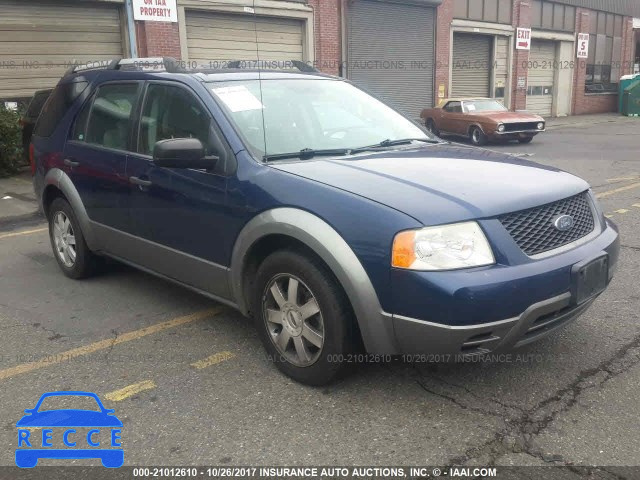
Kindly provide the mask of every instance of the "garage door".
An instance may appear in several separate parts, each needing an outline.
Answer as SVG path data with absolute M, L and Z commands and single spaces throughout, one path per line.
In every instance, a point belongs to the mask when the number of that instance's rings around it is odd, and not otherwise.
M 492 57 L 493 37 L 486 35 L 455 33 L 453 41 L 452 86 L 452 97 L 492 97 L 490 89 L 491 61 Z
M 255 60 L 259 57 L 260 61 L 269 60 L 304 60 L 303 39 L 303 22 L 298 20 L 267 17 L 255 17 L 251 15 L 239 15 L 192 11 L 186 11 L 187 42 L 189 61 L 208 66 L 209 62 L 216 62 L 232 60 Z
M 509 38 L 505 36 L 500 36 L 496 38 L 496 48 L 494 68 L 494 76 L 495 82 L 493 96 L 504 102 L 507 91 L 509 68 Z
M 552 114 L 554 83 L 554 66 L 556 55 L 556 46 L 555 42 L 549 41 L 539 41 L 533 40 L 529 60 L 527 98 L 526 107 L 531 112 L 543 116 L 551 116 Z
M 0 0 L 0 98 L 29 97 L 35 90 L 54 87 L 70 64 L 76 61 L 81 62 L 122 57 L 124 52 L 121 27 L 120 10 L 118 6 L 91 4 L 74 5 L 69 2 L 38 2 L 19 0 Z
M 348 42 L 348 75 L 351 80 L 383 99 L 412 118 L 418 118 L 422 109 L 433 106 L 434 34 L 435 9 L 431 7 L 361 0 L 350 4 Z

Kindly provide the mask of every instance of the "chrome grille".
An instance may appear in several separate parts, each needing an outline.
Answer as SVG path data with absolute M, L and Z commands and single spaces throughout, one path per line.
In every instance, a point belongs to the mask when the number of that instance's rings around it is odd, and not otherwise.
M 556 202 L 538 207 L 508 214 L 499 217 L 500 221 L 520 247 L 527 255 L 531 256 L 555 249 L 584 237 L 595 229 L 594 215 L 588 197 L 587 192 Z M 567 231 L 560 231 L 554 225 L 554 220 L 561 215 L 569 215 L 573 217 L 574 225 Z

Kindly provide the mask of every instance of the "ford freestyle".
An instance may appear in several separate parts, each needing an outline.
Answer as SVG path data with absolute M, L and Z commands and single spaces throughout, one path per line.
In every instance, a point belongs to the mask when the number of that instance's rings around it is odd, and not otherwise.
M 318 386 L 334 379 L 352 354 L 363 348 L 372 355 L 427 354 L 474 356 L 527 344 L 554 332 L 583 314 L 611 281 L 620 251 L 617 229 L 603 214 L 587 182 L 568 173 L 507 155 L 446 143 L 347 81 L 298 65 L 299 71 L 240 70 L 185 71 L 168 58 L 154 64 L 125 60 L 70 69 L 52 93 L 35 128 L 31 150 L 35 189 L 49 223 L 53 252 L 64 274 L 76 280 L 90 275 L 105 255 L 195 290 L 252 317 L 269 356 L 284 373 L 301 382 Z

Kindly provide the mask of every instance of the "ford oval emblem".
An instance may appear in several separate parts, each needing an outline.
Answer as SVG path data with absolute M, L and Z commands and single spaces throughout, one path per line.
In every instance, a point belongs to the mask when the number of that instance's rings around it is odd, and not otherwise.
M 574 225 L 574 218 L 569 215 L 560 215 L 554 219 L 553 223 L 556 229 L 562 232 L 569 231 Z

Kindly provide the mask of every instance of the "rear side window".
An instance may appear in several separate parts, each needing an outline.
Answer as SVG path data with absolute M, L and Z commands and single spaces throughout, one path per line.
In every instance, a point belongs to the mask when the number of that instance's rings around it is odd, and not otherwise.
M 74 102 L 84 91 L 88 86 L 88 82 L 82 81 L 80 82 L 69 83 L 58 85 L 52 92 L 45 104 L 40 115 L 34 131 L 34 135 L 42 137 L 48 137 L 52 135 L 60 121 L 67 112 Z
M 25 116 L 28 118 L 37 119 L 46 101 L 49 97 L 52 91 L 50 89 L 45 91 L 41 91 L 36 93 L 32 99 L 30 103 Z
M 86 133 L 84 140 L 89 143 L 114 149 L 127 150 L 129 137 L 131 116 L 137 97 L 139 87 L 137 83 L 128 83 L 126 84 L 108 84 L 100 87 L 94 99 L 89 115 Z M 80 140 L 76 130 L 73 137 Z M 82 122 L 82 116 L 86 107 L 81 114 L 78 120 Z

